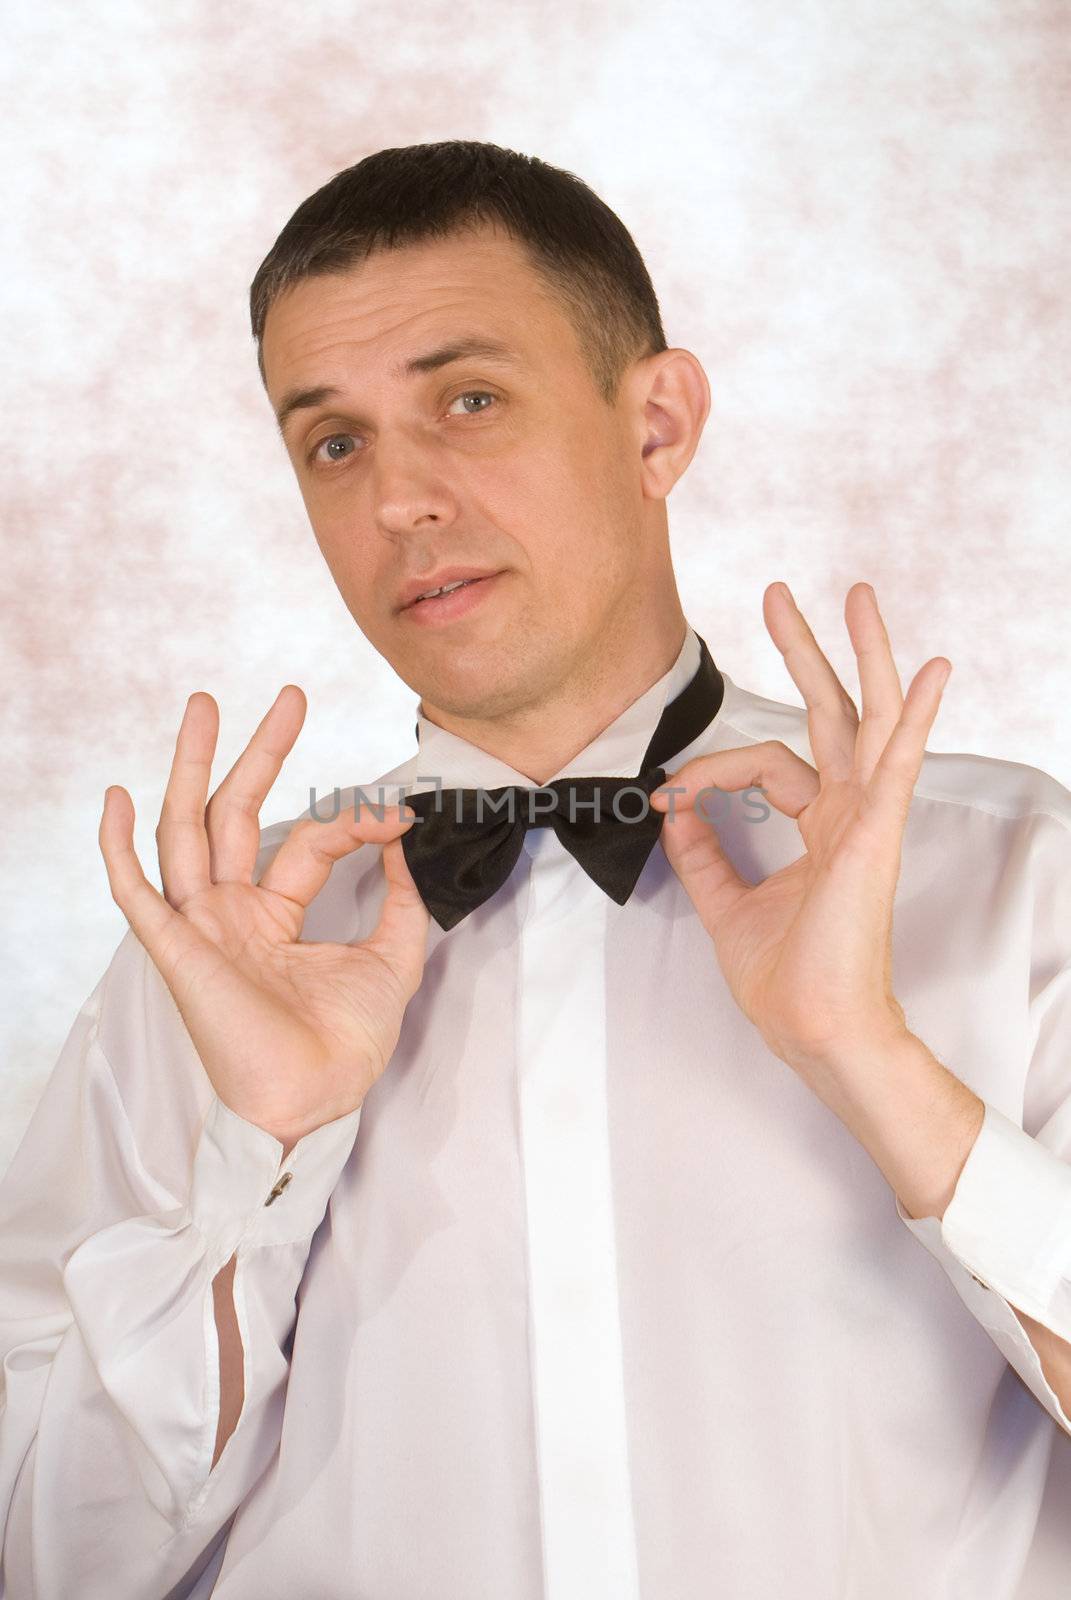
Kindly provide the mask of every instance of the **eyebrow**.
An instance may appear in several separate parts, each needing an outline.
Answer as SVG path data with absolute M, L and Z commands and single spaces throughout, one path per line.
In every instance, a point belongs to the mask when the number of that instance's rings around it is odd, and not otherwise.
M 490 337 L 478 335 L 462 335 L 425 354 L 413 357 L 391 371 L 394 377 L 406 377 L 427 373 L 464 358 L 491 358 L 507 364 L 523 365 L 521 357 L 507 345 Z M 306 388 L 291 389 L 283 397 L 276 413 L 279 430 L 285 436 L 286 426 L 292 415 L 300 410 L 318 407 L 329 400 L 341 398 L 345 391 L 335 386 L 322 385 Z

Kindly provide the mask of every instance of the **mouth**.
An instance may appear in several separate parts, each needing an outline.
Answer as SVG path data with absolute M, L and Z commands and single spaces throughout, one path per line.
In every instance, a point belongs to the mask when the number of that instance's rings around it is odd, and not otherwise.
M 457 589 L 467 586 L 475 582 L 485 581 L 480 578 L 470 578 L 457 580 L 417 596 L 410 604 L 419 604 L 452 592 Z
M 486 575 L 454 580 L 417 596 L 401 609 L 401 615 L 415 623 L 426 625 L 452 620 L 469 614 L 484 601 L 490 591 L 505 574 L 491 573 Z

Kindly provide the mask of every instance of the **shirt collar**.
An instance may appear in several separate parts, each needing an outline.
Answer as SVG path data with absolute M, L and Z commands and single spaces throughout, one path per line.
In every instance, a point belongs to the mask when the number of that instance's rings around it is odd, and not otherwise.
M 667 703 L 686 687 L 698 668 L 700 657 L 698 638 L 690 625 L 680 651 L 672 667 L 547 781 L 568 776 L 635 776 L 656 726 Z M 488 789 L 510 785 L 532 787 L 532 780 L 474 744 L 430 721 L 417 705 L 417 749 L 415 782 L 406 786 L 411 793 L 433 789 L 437 780 L 445 787 L 480 787 Z

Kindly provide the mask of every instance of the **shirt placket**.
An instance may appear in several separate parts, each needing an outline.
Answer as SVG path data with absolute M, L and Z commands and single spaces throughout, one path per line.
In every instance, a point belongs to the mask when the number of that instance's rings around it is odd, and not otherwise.
M 544 1552 L 545 1600 L 637 1600 L 638 1587 L 627 1442 L 606 1092 L 605 941 L 608 901 L 547 828 L 527 832 L 524 848 L 531 860 L 529 894 L 521 929 L 518 1027 L 519 1117 L 526 1204 L 530 1295 L 529 1329 Z

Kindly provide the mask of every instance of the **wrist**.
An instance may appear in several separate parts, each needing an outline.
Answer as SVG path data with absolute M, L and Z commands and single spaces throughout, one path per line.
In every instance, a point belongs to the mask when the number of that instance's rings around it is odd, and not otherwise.
M 304 1138 L 322 1128 L 351 1116 L 360 1109 L 364 1099 L 355 1104 L 328 1108 L 296 1125 L 291 1124 L 283 1128 L 274 1127 L 265 1129 L 283 1145 L 281 1161 L 285 1161 L 299 1142 Z

